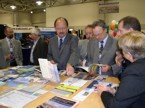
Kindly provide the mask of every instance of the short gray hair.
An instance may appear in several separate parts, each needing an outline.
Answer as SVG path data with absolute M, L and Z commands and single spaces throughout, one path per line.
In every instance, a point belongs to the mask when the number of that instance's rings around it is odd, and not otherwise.
M 39 28 L 32 28 L 31 31 L 31 33 L 33 33 L 39 36 L 41 35 L 40 30 Z

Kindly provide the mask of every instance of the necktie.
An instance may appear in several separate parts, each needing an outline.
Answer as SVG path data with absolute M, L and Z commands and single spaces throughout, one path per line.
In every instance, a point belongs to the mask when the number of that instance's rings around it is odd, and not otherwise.
M 99 61 L 101 59 L 103 48 L 104 50 L 103 43 L 105 42 L 101 41 L 100 44 L 101 44 L 99 50 Z
M 102 52 L 104 48 L 103 45 L 104 42 L 102 40 L 100 43 L 99 53 L 99 57 L 98 62 L 100 65 L 100 61 L 102 56 Z M 98 74 L 101 75 L 102 71 L 101 72 L 101 67 L 98 67 Z
M 64 40 L 60 39 L 59 47 L 59 51 L 61 49 L 63 42 L 63 41 Z
M 10 44 L 10 49 L 11 57 L 12 61 L 14 59 L 13 48 L 12 40 L 10 38 L 9 40 Z
M 101 41 L 100 43 L 101 43 L 100 50 L 99 54 L 100 52 L 102 55 L 103 47 L 103 43 L 105 42 Z

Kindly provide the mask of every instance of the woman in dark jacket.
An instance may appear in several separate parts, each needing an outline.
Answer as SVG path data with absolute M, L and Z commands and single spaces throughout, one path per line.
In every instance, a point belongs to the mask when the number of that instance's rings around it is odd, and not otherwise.
M 119 46 L 122 50 L 124 57 L 132 63 L 128 66 L 127 67 L 121 75 L 121 79 L 119 87 L 116 93 L 114 92 L 115 90 L 105 86 L 106 85 L 97 85 L 97 90 L 101 97 L 102 101 L 104 104 L 105 108 L 145 108 L 145 35 L 140 32 L 134 31 L 135 32 L 131 32 L 124 35 L 119 39 L 118 44 Z

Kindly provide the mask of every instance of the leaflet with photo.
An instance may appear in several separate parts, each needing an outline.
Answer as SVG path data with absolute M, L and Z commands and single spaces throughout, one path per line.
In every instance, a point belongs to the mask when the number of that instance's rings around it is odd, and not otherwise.
M 73 108 L 79 103 L 77 101 L 71 100 L 56 96 L 54 96 L 54 97 L 50 99 L 46 102 L 41 105 L 40 105 L 36 108 Z

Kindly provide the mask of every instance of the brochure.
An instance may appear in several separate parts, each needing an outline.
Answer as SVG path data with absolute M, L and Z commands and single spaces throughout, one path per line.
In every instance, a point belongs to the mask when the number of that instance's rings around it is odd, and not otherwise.
M 53 82 L 57 82 L 56 83 L 60 82 L 60 79 L 58 71 L 57 66 L 56 64 L 52 64 L 51 62 L 46 59 L 39 59 L 41 58 L 38 59 L 40 66 L 40 67 L 42 74 L 43 78 L 45 78 Z
M 56 96 L 54 96 L 54 97 L 50 99 L 46 102 L 41 105 L 40 105 L 36 108 L 73 108 L 79 103 L 77 101 L 71 100 Z

